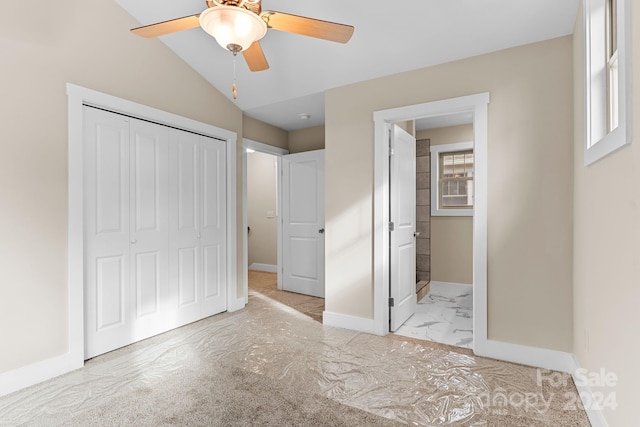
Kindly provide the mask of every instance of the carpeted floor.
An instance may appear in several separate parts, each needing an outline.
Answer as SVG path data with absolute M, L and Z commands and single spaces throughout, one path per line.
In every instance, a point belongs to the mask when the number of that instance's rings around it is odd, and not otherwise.
M 215 426 L 362 426 L 383 427 L 402 426 L 403 424 L 344 405 L 322 396 L 291 389 L 268 377 L 236 368 L 220 368 L 205 372 L 180 371 L 163 380 L 161 387 L 144 387 L 119 397 L 102 406 L 86 412 L 61 424 L 70 427 L 99 426 Z
M 381 337 L 324 326 L 252 287 L 247 308 L 236 312 L 220 314 L 89 360 L 82 369 L 0 398 L 0 426 L 292 426 L 391 426 L 403 424 L 427 426 L 510 427 L 565 426 L 588 427 L 589 423 L 570 376 L 474 356 L 471 351 L 392 335 Z

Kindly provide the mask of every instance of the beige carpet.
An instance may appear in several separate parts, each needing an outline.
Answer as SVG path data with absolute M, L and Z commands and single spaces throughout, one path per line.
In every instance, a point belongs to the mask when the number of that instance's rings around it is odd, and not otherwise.
M 256 426 L 364 426 L 380 427 L 403 426 L 398 422 L 386 419 L 333 401 L 321 396 L 290 389 L 267 377 L 236 368 L 220 368 L 204 373 L 197 373 L 186 371 L 175 373 L 157 386 L 142 388 L 121 396 L 105 405 L 84 413 L 62 424 L 66 426 Z
M 252 288 L 245 310 L 220 314 L 92 359 L 81 369 L 4 397 L 0 397 L 0 427 L 22 425 L 39 426 L 277 426 L 391 426 L 397 423 L 426 426 L 527 426 L 590 426 L 570 376 L 474 356 L 471 351 L 391 336 L 381 337 L 325 326 Z

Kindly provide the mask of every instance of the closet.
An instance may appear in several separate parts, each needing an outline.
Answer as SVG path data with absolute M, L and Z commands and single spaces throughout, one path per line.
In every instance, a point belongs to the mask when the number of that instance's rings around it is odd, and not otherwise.
M 89 358 L 226 310 L 226 169 L 224 141 L 90 107 L 84 106 L 84 261 L 85 359 Z

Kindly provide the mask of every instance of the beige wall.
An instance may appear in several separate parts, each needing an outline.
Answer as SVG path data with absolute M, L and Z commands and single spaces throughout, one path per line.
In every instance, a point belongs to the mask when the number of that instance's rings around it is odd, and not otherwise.
M 243 130 L 243 137 L 258 142 L 285 149 L 288 149 L 288 133 L 287 131 L 258 120 L 245 115 L 243 115 L 243 122 L 242 126 Z
M 257 152 L 247 154 L 247 203 L 248 225 L 251 229 L 248 238 L 248 260 L 249 266 L 254 263 L 277 265 L 277 224 L 275 215 L 276 211 L 276 156 Z
M 309 128 L 289 131 L 288 142 L 289 152 L 293 154 L 294 153 L 325 149 L 325 126 L 318 126 Z
M 68 345 L 67 326 L 67 102 L 65 83 L 70 82 L 237 132 L 241 135 L 242 114 L 237 108 L 159 41 L 140 38 L 129 33 L 129 28 L 140 25 L 111 0 L 83 1 L 62 0 L 52 3 L 0 2 L 0 70 L 0 113 L 4 119 L 0 128 L 0 237 L 0 348 L 0 373 L 65 353 Z M 242 254 L 242 245 L 239 239 L 238 254 Z
M 431 280 L 436 281 L 469 284 L 473 284 L 473 217 L 456 217 L 434 216 L 431 219 Z M 431 146 L 436 145 L 473 141 L 473 125 L 461 125 L 427 130 L 417 132 L 418 139 L 430 139 Z
M 631 144 L 587 167 L 583 164 L 584 127 L 584 98 L 583 94 L 584 76 L 584 37 L 580 11 L 574 37 L 575 121 L 574 162 L 575 191 L 574 200 L 574 351 L 580 366 L 596 373 L 603 369 L 618 376 L 617 386 L 592 389 L 608 397 L 613 392 L 619 406 L 615 409 L 605 408 L 606 418 L 610 426 L 625 426 L 638 425 L 639 418 L 637 408 L 640 350 L 637 337 L 640 329 L 640 311 L 637 306 L 640 299 L 640 141 L 640 85 L 638 67 L 640 60 L 640 17 L 640 9 L 635 1 L 632 6 L 632 63 L 634 80 L 632 85 L 633 109 L 633 140 Z
M 461 125 L 417 131 L 416 136 L 417 139 L 431 139 L 431 145 L 438 145 L 462 142 L 466 142 L 473 141 L 474 137 L 473 132 L 473 124 L 469 124 L 465 125 Z
M 431 217 L 431 280 L 436 281 L 473 285 L 473 222 L 471 217 Z
M 564 351 L 572 351 L 572 168 L 573 144 L 572 38 L 570 36 L 329 90 L 326 94 L 326 307 L 328 311 L 367 318 L 373 318 L 372 233 L 374 111 L 473 94 L 487 91 L 491 93 L 488 115 L 488 332 L 491 339 Z

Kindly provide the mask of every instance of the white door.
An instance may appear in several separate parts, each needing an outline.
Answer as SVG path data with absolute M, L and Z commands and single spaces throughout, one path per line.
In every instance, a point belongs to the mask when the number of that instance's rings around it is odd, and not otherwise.
M 415 138 L 394 124 L 391 132 L 390 173 L 390 222 L 394 224 L 390 234 L 390 330 L 395 331 L 414 313 L 416 304 L 416 172 L 416 142 Z
M 282 185 L 282 207 L 283 265 L 282 284 L 283 290 L 319 297 L 324 297 L 324 182 L 324 149 L 289 155 L 282 157 L 283 180 Z
M 170 309 L 168 278 L 168 240 L 169 236 L 168 211 L 169 184 L 168 177 L 168 133 L 165 127 L 139 120 L 130 119 L 130 232 L 131 254 L 131 335 L 132 341 L 137 341 L 167 330 L 168 326 L 163 315 Z
M 85 187 L 84 204 L 86 261 L 84 273 L 85 289 L 85 354 L 87 358 L 129 344 L 129 292 L 130 269 L 129 212 L 130 206 L 129 169 L 129 121 L 126 117 L 90 108 L 84 107 L 84 143 Z
M 172 129 L 169 134 L 170 170 L 170 211 L 169 215 L 170 229 L 170 250 L 169 265 L 171 301 L 176 310 L 176 315 L 179 324 L 185 324 L 226 310 L 226 177 L 225 146 L 224 142 L 180 130 Z
M 169 208 L 170 235 L 169 274 L 171 301 L 176 310 L 176 316 L 179 323 L 188 323 L 200 319 L 200 312 L 202 273 L 201 252 L 199 236 L 200 232 L 199 226 L 201 216 L 199 195 L 201 190 L 200 173 L 200 147 L 199 136 L 192 133 L 172 129 L 169 135 L 170 176 L 169 181 L 171 202 Z
M 203 296 L 201 314 L 203 318 L 226 310 L 226 255 L 226 165 L 225 142 L 205 137 L 200 137 L 201 169 L 201 205 L 200 209 L 201 221 L 200 232 L 198 236 L 202 250 L 202 288 Z

